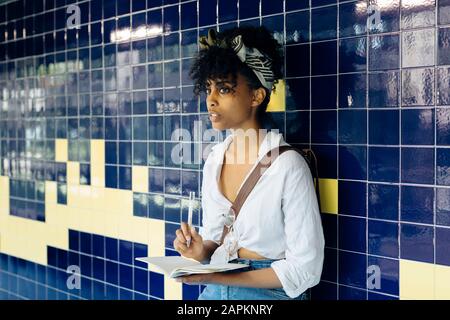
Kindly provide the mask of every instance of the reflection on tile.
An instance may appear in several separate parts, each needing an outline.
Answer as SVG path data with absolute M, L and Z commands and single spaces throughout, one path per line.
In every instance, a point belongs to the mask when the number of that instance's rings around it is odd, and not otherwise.
M 434 110 L 430 109 L 417 109 L 412 110 L 402 110 L 402 145 L 433 145 L 435 140 L 435 119 Z
M 313 41 L 322 40 L 327 40 L 336 38 L 337 32 L 337 7 L 335 6 L 313 9 L 311 15 L 311 33 Z
M 439 24 L 446 24 L 450 23 L 450 1 L 448 0 L 442 0 L 438 1 L 438 10 Z
M 417 225 L 402 223 L 401 226 L 400 251 L 400 255 L 401 259 L 404 259 L 416 261 L 434 263 L 434 247 L 433 243 L 434 233 L 434 228 L 431 226 L 427 226 Z
M 367 58 L 366 51 L 366 37 L 358 38 L 344 39 L 339 41 L 339 72 L 347 72 L 366 71 L 366 62 Z
M 402 67 L 412 67 L 427 66 L 434 65 L 434 61 L 435 51 L 434 53 L 435 42 L 434 29 L 425 29 L 427 30 L 414 31 L 406 32 L 402 33 Z
M 369 27 L 369 33 L 382 33 L 387 32 L 398 31 L 399 27 L 400 13 L 400 0 L 393 0 L 389 1 L 379 0 L 369 0 L 369 13 L 373 18 L 371 21 L 372 27 Z M 377 21 L 377 10 L 380 15 L 380 21 Z
M 345 37 L 359 35 L 366 33 L 367 26 L 367 22 L 368 9 L 366 1 L 356 1 L 358 2 L 344 3 L 339 5 L 339 33 L 340 37 Z
M 433 224 L 434 218 L 434 192 L 433 188 L 420 187 L 406 186 L 401 186 L 401 193 L 402 196 L 401 201 L 401 222 L 411 222 L 416 223 Z
M 399 69 L 399 35 L 387 35 L 385 36 L 371 36 L 369 39 L 369 70 L 376 70 Z
M 373 218 L 389 220 L 398 221 L 399 219 L 399 187 L 394 185 L 378 184 L 369 184 L 368 201 L 368 214 L 369 218 Z
M 436 188 L 436 224 L 439 225 L 450 226 L 450 188 Z
M 434 69 L 412 69 L 410 70 L 402 70 L 402 103 L 409 106 L 424 105 L 434 105 Z
M 401 11 L 402 21 L 402 29 L 408 29 L 422 27 L 432 26 L 435 22 L 435 14 L 436 0 L 421 0 L 420 2 L 415 0 L 402 0 Z
M 436 167 L 436 183 L 439 185 L 443 185 L 450 186 L 450 149 L 443 148 L 439 148 L 435 151 L 437 152 Z
M 400 153 L 398 148 L 380 147 L 369 147 L 369 180 L 373 181 L 392 182 L 399 182 L 399 157 Z
M 439 145 L 444 145 L 442 146 L 450 145 L 450 109 L 448 108 L 437 108 L 436 113 L 436 144 Z
M 437 86 L 436 90 L 437 92 L 437 104 L 440 105 L 450 105 L 450 68 L 440 68 L 438 69 L 437 70 L 437 80 L 436 78 Z
M 434 149 L 430 148 L 402 148 L 402 153 L 401 157 L 402 161 L 401 165 L 402 169 L 401 176 L 402 182 L 408 183 L 427 184 L 434 184 Z
M 369 107 L 373 108 L 388 107 L 396 107 L 399 105 L 400 93 L 400 77 L 398 71 L 389 71 L 391 72 L 377 73 L 373 73 L 369 75 Z
M 344 74 L 339 76 L 339 108 L 366 108 L 366 79 L 367 77 L 365 73 L 360 74 Z
M 307 11 L 298 12 L 290 13 L 286 15 L 286 44 L 301 43 L 309 41 L 310 34 L 309 31 L 309 12 Z

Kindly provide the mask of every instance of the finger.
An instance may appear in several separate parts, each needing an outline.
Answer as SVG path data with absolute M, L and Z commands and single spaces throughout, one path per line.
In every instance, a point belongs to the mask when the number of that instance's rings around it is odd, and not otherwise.
M 187 250 L 188 249 L 186 245 L 180 242 L 176 239 L 176 244 L 175 242 L 174 248 L 178 251 L 183 252 Z
M 185 237 L 181 229 L 177 229 L 176 232 L 177 238 L 180 242 L 181 243 L 185 243 L 187 242 Z
M 200 240 L 201 238 L 201 237 L 198 233 L 195 227 L 193 225 L 191 228 L 191 234 L 192 238 L 196 240 Z
M 186 223 L 182 222 L 181 224 L 181 228 L 183 232 L 184 236 L 186 240 L 190 240 L 191 238 L 191 234 L 189 229 L 190 229 L 188 225 Z

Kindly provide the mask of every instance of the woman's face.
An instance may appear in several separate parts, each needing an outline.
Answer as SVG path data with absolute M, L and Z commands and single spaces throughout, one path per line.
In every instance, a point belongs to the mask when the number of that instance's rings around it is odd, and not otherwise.
M 248 85 L 246 80 L 239 72 L 237 76 L 236 86 L 234 88 L 231 80 L 231 76 L 227 79 L 208 80 L 206 92 L 206 101 L 209 114 L 209 118 L 212 123 L 213 128 L 218 130 L 233 129 L 244 129 L 253 128 L 257 125 L 256 118 L 256 112 L 257 108 L 265 98 L 260 96 L 265 89 L 252 90 Z

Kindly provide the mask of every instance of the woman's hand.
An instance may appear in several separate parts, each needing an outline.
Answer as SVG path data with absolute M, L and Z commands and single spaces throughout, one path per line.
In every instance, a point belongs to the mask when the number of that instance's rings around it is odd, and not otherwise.
M 217 281 L 218 273 L 211 273 L 207 274 L 197 274 L 179 277 L 175 279 L 177 282 L 181 282 L 190 285 L 194 285 L 205 284 L 214 283 Z
M 201 236 L 196 231 L 195 227 L 191 227 L 183 221 L 181 224 L 181 229 L 176 230 L 176 237 L 173 243 L 173 246 L 176 251 L 180 253 L 183 257 L 190 258 L 194 259 L 198 261 L 201 259 L 203 253 L 204 247 L 203 240 Z M 190 243 L 189 248 L 187 245 L 188 239 L 190 239 Z

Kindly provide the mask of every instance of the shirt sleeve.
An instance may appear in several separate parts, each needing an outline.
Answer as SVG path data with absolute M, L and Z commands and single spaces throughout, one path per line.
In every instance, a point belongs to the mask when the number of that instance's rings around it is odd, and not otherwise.
M 199 229 L 199 234 L 203 237 L 203 241 L 210 240 L 214 242 L 219 245 L 223 230 L 223 222 L 222 217 L 220 212 L 213 212 L 209 204 L 210 200 L 210 196 L 207 191 L 208 189 L 208 185 L 211 181 L 209 176 L 208 171 L 205 167 L 208 165 L 208 161 L 206 161 L 204 166 L 202 182 L 201 191 L 202 197 L 201 201 L 202 213 L 202 225 Z
M 271 265 L 282 284 L 284 290 L 289 297 L 294 298 L 298 296 L 311 287 L 317 285 L 320 281 L 323 265 L 325 244 L 319 208 L 312 178 L 307 162 L 300 154 L 296 153 L 295 161 L 289 167 L 286 173 L 282 201 L 282 209 L 284 216 L 284 228 L 286 240 L 286 246 L 285 259 L 275 261 Z

